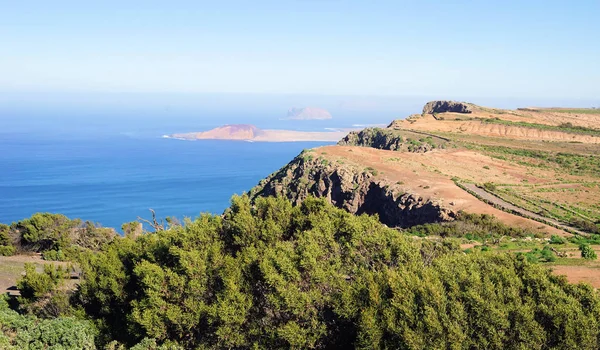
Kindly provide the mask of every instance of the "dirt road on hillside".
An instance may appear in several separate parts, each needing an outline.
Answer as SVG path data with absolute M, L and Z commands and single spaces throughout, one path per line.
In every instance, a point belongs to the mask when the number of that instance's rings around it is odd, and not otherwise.
M 463 183 L 462 185 L 482 198 L 486 200 L 507 210 L 516 212 L 527 217 L 537 220 L 547 221 L 560 228 L 567 231 L 569 230 L 578 234 L 583 235 L 587 235 L 587 233 L 578 230 L 559 221 L 549 218 L 540 215 L 535 213 L 516 206 L 512 204 L 507 202 L 502 199 L 491 194 L 483 189 L 478 187 L 474 184 L 470 183 Z

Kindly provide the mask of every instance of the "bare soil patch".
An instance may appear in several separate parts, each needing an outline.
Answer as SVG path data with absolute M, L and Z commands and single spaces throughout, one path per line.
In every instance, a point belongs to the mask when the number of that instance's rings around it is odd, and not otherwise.
M 35 264 L 38 271 L 43 271 L 43 265 L 52 264 L 66 267 L 70 264 L 66 262 L 47 261 L 42 259 L 40 254 L 36 254 L 32 255 L 0 256 L 0 293 L 7 293 L 11 295 L 18 295 L 18 291 L 16 288 L 16 281 L 24 274 L 25 268 L 24 270 L 25 263 L 31 263 Z

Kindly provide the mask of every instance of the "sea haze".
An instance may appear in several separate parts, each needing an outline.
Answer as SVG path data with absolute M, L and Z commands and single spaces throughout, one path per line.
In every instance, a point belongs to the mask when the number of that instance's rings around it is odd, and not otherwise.
M 158 216 L 195 217 L 202 212 L 222 213 L 233 194 L 240 194 L 256 185 L 260 180 L 283 166 L 304 149 L 329 144 L 322 142 L 266 143 L 215 140 L 185 141 L 160 138 L 163 134 L 206 130 L 227 123 L 246 123 L 265 128 L 323 131 L 327 128 L 346 128 L 356 124 L 375 124 L 388 122 L 395 117 L 393 113 L 381 113 L 376 116 L 359 113 L 347 113 L 345 118 L 334 115 L 334 119 L 326 121 L 283 121 L 279 118 L 285 115 L 285 110 L 274 110 L 270 112 L 206 111 L 183 113 L 167 109 L 141 116 L 134 110 L 120 112 L 81 110 L 2 110 L 0 134 L 0 222 L 9 223 L 23 219 L 36 212 L 55 212 L 99 223 L 104 226 L 119 228 L 122 223 L 135 220 L 138 216 L 149 218 L 149 208 L 156 210 Z

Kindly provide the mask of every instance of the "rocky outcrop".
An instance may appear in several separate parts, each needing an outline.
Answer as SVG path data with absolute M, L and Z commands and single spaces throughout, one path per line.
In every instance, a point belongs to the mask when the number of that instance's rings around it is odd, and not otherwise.
M 289 109 L 287 115 L 287 119 L 298 120 L 315 120 L 332 119 L 331 114 L 326 110 L 320 108 L 310 107 L 303 108 L 293 108 Z
M 431 101 L 426 104 L 423 109 L 423 114 L 430 114 L 450 112 L 457 113 L 472 113 L 472 106 L 469 104 L 461 102 L 449 101 Z
M 295 204 L 299 204 L 309 196 L 325 198 L 334 205 L 355 214 L 377 214 L 381 222 L 391 227 L 408 227 L 413 225 L 451 220 L 457 215 L 453 211 L 442 207 L 440 204 L 413 193 L 408 193 L 396 184 L 390 184 L 374 175 L 366 169 L 361 169 L 357 166 L 346 165 L 330 162 L 323 158 L 314 158 L 311 152 L 303 152 L 285 167 L 263 180 L 254 188 L 250 192 L 250 196 L 253 200 L 260 196 L 284 196 Z
M 423 135 L 412 132 L 396 130 L 388 128 L 387 129 L 377 128 L 367 128 L 360 131 L 355 131 L 351 132 L 345 137 L 338 142 L 338 145 L 370 147 L 380 149 L 418 153 L 424 153 L 437 148 L 445 148 L 446 140 L 441 138 L 428 135 Z
M 349 133 L 348 135 L 338 142 L 338 145 L 342 145 L 359 146 L 390 150 L 400 150 L 404 145 L 405 140 L 401 135 L 393 131 L 393 130 L 377 128 L 367 128 L 360 131 L 354 131 Z

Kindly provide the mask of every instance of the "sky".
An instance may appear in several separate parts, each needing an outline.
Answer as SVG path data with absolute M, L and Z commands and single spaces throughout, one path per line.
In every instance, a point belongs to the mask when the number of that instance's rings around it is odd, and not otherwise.
M 600 97 L 600 0 L 558 1 L 399 1 L 280 0 L 274 1 L 176 1 L 134 0 L 122 1 L 0 0 L 0 92 L 7 94 L 81 93 L 85 94 L 104 93 L 196 94 L 201 93 L 339 95 L 362 96 L 436 96 L 457 98 L 492 97 L 597 101 Z

